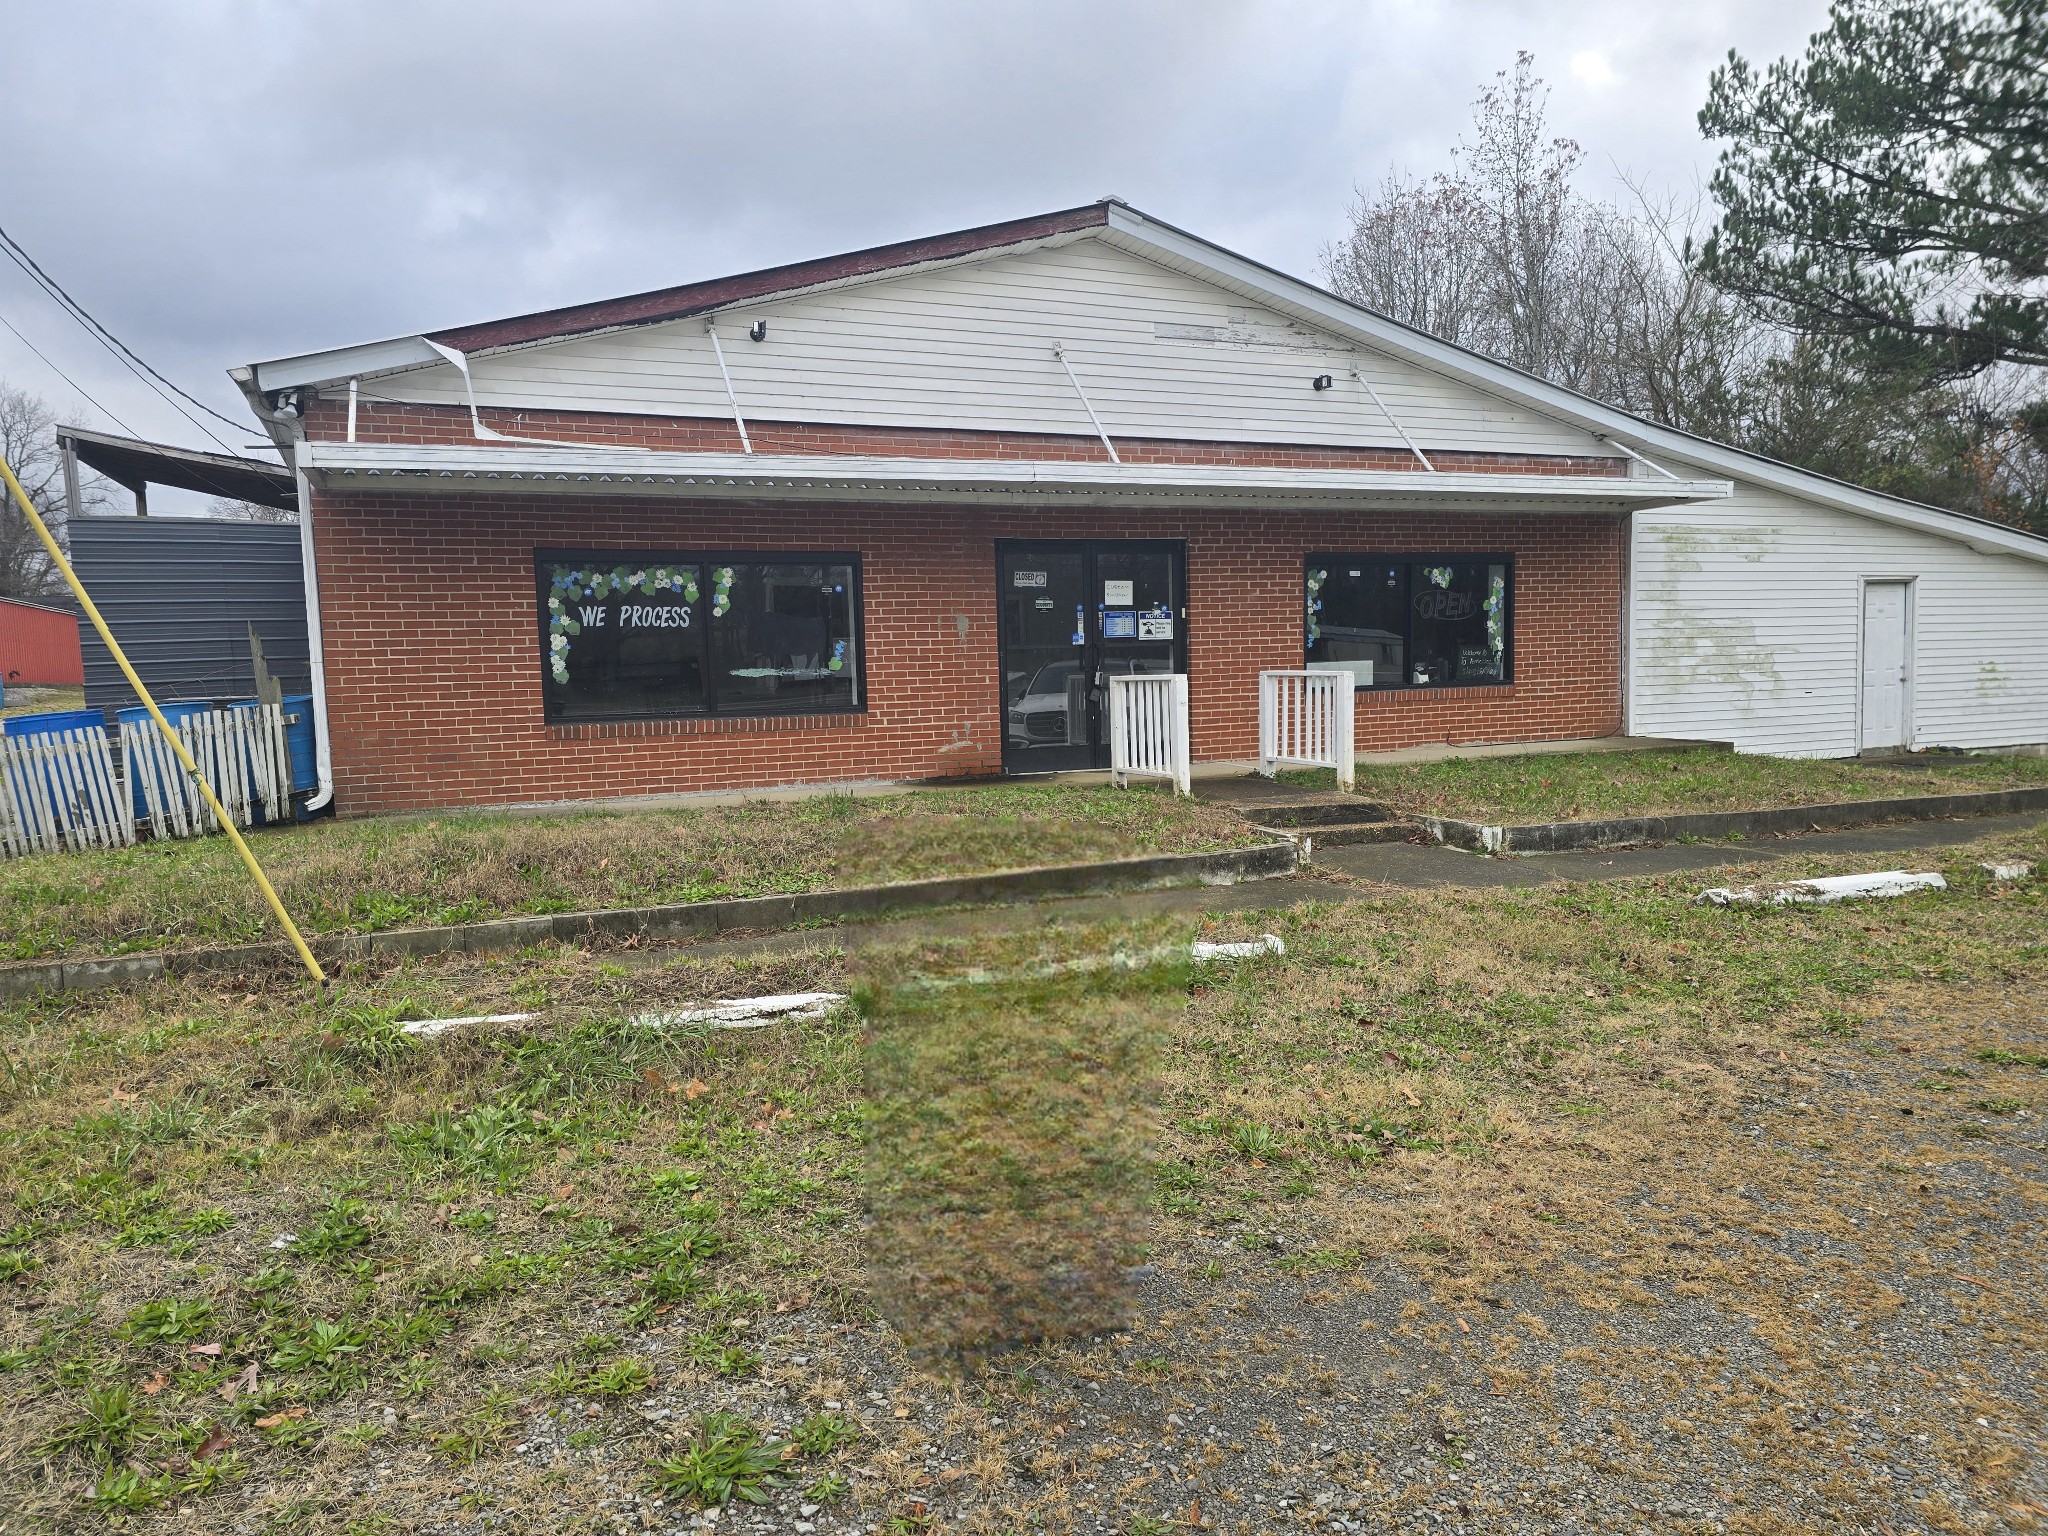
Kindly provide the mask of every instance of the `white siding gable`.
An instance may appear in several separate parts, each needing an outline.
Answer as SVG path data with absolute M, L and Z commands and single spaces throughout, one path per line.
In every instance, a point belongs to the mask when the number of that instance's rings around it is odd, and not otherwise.
M 1112 436 L 1399 447 L 1398 435 L 1349 372 L 1360 368 L 1420 447 L 1546 454 L 1603 453 L 1589 434 L 1447 376 L 1374 353 L 1252 305 L 1242 297 L 1091 238 L 1068 244 L 744 307 L 721 315 L 719 332 L 742 410 L 750 420 L 1093 435 L 1087 416 L 1051 349 L 1059 342 Z M 726 416 L 730 408 L 701 317 L 479 356 L 472 361 L 479 403 L 495 406 L 677 416 Z M 465 397 L 456 370 L 443 365 L 369 381 L 363 391 L 372 397 L 459 405 Z M 747 325 L 766 319 L 766 341 L 748 341 Z M 1326 372 L 1336 387 L 1316 392 L 1310 380 Z
M 1726 502 L 1636 514 L 1631 597 L 1630 730 L 1636 734 L 1733 740 L 1739 750 L 1798 756 L 1846 756 L 1858 751 L 1862 590 L 1867 579 L 1911 579 L 1911 745 L 1981 747 L 2048 742 L 2048 565 L 2011 556 L 1979 554 L 1965 544 L 1821 506 L 1740 480 Z

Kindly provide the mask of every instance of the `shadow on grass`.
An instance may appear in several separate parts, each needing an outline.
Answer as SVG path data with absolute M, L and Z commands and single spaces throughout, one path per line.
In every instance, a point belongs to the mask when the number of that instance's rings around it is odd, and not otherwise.
M 1006 1348 L 1103 1332 L 1124 1324 L 1131 1290 L 1127 1272 L 1141 1255 L 1149 1206 L 1149 1154 L 1157 1131 L 1158 1061 L 1168 1029 L 1187 1004 L 1186 965 L 1154 962 L 1137 968 L 999 981 L 929 982 L 905 976 L 869 976 L 856 994 L 868 1024 L 865 1063 L 872 1109 L 867 1162 L 870 1279 L 875 1302 L 912 1354 L 927 1364 L 970 1364 Z

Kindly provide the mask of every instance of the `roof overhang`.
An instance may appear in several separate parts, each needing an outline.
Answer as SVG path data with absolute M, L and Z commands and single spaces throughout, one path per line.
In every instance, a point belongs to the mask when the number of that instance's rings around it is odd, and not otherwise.
M 298 464 L 322 490 L 358 494 L 536 495 L 712 499 L 1211 507 L 1423 507 L 1457 511 L 1543 511 L 1607 515 L 1727 497 L 1732 487 L 1722 480 L 1670 481 L 1642 477 L 1356 470 L 1025 460 L 965 460 L 838 456 L 671 453 L 616 448 L 556 449 L 306 441 L 297 446 Z
M 170 486 L 286 510 L 297 508 L 296 484 L 291 471 L 280 465 L 231 455 L 209 453 L 143 441 L 70 426 L 57 426 L 55 436 L 60 447 L 69 447 L 80 461 L 132 490 L 145 485 Z

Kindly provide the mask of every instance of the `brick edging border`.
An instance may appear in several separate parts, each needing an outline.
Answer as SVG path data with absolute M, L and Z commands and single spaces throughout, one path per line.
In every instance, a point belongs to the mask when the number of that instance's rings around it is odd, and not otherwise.
M 1297 844 L 1284 841 L 1203 853 L 1156 855 L 804 893 L 513 918 L 444 927 L 405 928 L 314 938 L 310 945 L 323 963 L 363 958 L 504 950 L 553 941 L 580 942 L 595 938 L 686 939 L 735 930 L 768 930 L 897 912 L 1173 885 L 1224 885 L 1291 874 L 1299 865 Z M 282 942 L 0 966 L 0 1000 L 46 992 L 81 991 L 153 980 L 161 976 L 244 970 L 293 960 Z
M 1417 815 L 1410 817 L 1440 843 L 1479 853 L 1540 853 L 1616 847 L 1691 838 L 1714 839 L 1735 835 L 1764 836 L 1837 829 L 1884 822 L 1980 817 L 2048 809 L 2048 786 L 2010 790 L 1837 803 L 1775 809 L 1493 826 L 1458 820 Z

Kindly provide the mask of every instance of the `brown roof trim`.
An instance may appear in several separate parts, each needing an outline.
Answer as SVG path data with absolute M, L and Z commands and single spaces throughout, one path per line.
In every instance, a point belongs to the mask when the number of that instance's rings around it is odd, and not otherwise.
M 1107 204 L 1097 204 L 630 296 L 430 333 L 431 340 L 467 353 L 624 326 L 667 321 L 746 300 L 825 283 L 960 257 L 1108 224 Z

